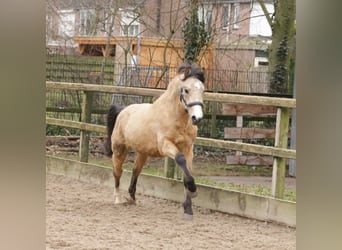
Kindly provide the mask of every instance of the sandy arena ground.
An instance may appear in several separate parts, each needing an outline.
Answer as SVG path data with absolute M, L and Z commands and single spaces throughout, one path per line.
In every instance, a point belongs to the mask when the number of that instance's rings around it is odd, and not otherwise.
M 257 250 L 262 249 L 272 250 L 291 249 L 296 249 L 296 230 L 285 226 L 248 219 L 194 207 L 194 218 L 191 222 L 182 219 L 183 212 L 181 204 L 165 200 L 144 196 L 137 193 L 137 200 L 136 205 L 113 205 L 113 190 L 109 187 L 81 182 L 67 177 L 52 175 L 46 175 L 46 249 L 150 249 L 234 249 L 238 250 L 249 249 Z

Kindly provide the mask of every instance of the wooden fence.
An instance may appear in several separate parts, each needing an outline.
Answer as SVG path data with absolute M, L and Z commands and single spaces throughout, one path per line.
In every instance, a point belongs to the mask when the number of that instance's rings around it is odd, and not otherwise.
M 243 104 L 235 104 L 224 103 L 222 106 L 222 114 L 225 115 L 236 116 L 236 127 L 224 127 L 224 139 L 237 139 L 237 141 L 242 142 L 243 139 L 253 140 L 260 139 L 275 139 L 275 128 L 262 128 L 254 126 L 252 127 L 243 127 L 243 120 L 245 116 L 252 117 L 275 117 L 277 113 L 277 108 L 272 106 L 255 105 Z M 226 162 L 229 165 L 273 165 L 273 157 L 269 156 L 249 155 L 243 155 L 241 151 L 236 151 L 235 155 L 227 155 Z
M 275 143 L 274 147 L 246 143 L 213 139 L 198 137 L 195 142 L 196 145 L 207 146 L 216 148 L 227 149 L 266 155 L 274 157 L 272 179 L 272 196 L 276 198 L 283 198 L 285 186 L 285 181 L 286 159 L 296 159 L 296 150 L 287 149 L 289 124 L 291 109 L 296 107 L 296 100 L 287 98 L 278 98 L 216 93 L 206 93 L 204 95 L 204 100 L 235 104 L 245 104 L 269 106 L 273 106 L 277 108 L 276 124 L 275 139 Z M 54 82 L 46 81 L 46 89 L 53 89 L 74 90 L 83 91 L 84 96 L 82 107 L 82 121 L 80 122 L 46 117 L 46 124 L 48 124 L 81 129 L 79 160 L 86 163 L 88 159 L 88 133 L 91 131 L 102 133 L 106 133 L 105 126 L 90 124 L 91 106 L 93 92 L 125 94 L 148 96 L 160 96 L 165 90 L 128 87 L 90 84 L 76 83 Z

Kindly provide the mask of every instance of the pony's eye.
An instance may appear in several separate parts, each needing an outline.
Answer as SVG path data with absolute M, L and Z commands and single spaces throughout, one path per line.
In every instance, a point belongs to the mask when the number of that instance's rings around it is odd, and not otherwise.
M 184 90 L 187 95 L 189 92 L 189 91 L 190 90 L 186 89 Z

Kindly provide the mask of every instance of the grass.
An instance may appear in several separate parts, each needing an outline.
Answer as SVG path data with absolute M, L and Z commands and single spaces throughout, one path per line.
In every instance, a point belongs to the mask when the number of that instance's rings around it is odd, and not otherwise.
M 273 170 L 269 167 L 238 166 L 231 166 L 221 163 L 212 163 L 200 161 L 195 161 L 193 172 L 194 176 L 202 176 L 200 177 L 195 177 L 196 183 L 202 184 L 229 190 L 233 190 L 262 196 L 271 197 L 271 188 L 260 184 L 246 185 L 210 180 L 209 176 L 271 176 Z M 163 159 L 150 159 L 143 168 L 142 173 L 159 176 L 164 176 L 164 170 Z M 89 155 L 88 162 L 94 164 L 111 168 L 111 159 L 103 156 L 97 157 L 93 155 Z M 284 194 L 284 200 L 296 202 L 296 189 L 286 188 Z M 78 160 L 78 154 L 76 153 L 72 154 L 60 153 L 55 156 L 57 156 L 69 159 Z M 131 156 L 124 164 L 124 169 L 129 170 L 133 170 L 134 164 Z M 208 176 L 208 178 L 207 178 L 203 176 Z
M 271 188 L 269 188 L 263 185 L 258 184 L 248 185 L 241 185 L 230 183 L 217 182 L 210 180 L 206 178 L 196 178 L 196 182 L 200 184 L 217 187 L 224 189 L 237 191 L 263 196 L 270 197 L 271 195 Z M 292 201 L 295 202 L 296 200 L 296 190 L 294 189 L 285 189 L 284 194 L 284 200 Z

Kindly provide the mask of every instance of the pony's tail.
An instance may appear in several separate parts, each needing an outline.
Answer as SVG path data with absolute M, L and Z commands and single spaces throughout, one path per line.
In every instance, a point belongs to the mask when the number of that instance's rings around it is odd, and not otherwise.
M 107 114 L 107 138 L 105 144 L 105 155 L 108 155 L 106 156 L 111 157 L 113 153 L 112 151 L 111 144 L 111 137 L 116 121 L 118 115 L 121 111 L 123 108 L 119 106 L 113 105 L 111 105 L 109 110 Z

